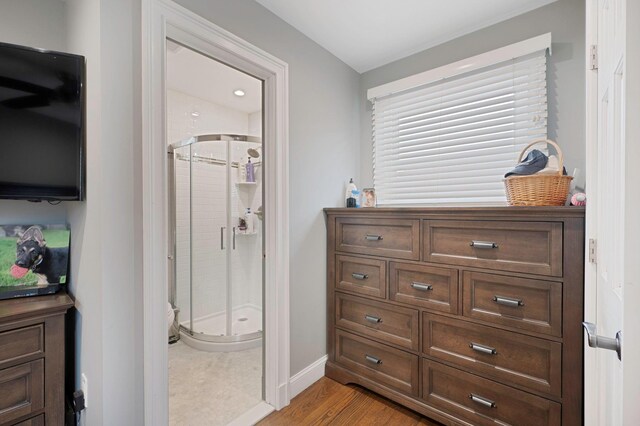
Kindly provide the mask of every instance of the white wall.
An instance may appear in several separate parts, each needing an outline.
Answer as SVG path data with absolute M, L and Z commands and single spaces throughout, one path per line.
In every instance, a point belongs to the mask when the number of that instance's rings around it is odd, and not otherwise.
M 249 135 L 257 137 L 262 137 L 262 111 L 258 111 L 250 114 L 249 116 L 248 133 Z
M 583 186 L 585 165 L 585 137 L 584 122 L 585 110 L 584 81 L 585 57 L 584 53 L 585 9 L 584 0 L 561 0 L 543 7 L 391 63 L 362 74 L 360 82 L 362 107 L 360 120 L 361 126 L 361 186 L 373 186 L 371 126 L 371 104 L 367 101 L 366 91 L 370 88 L 520 41 L 548 32 L 552 33 L 552 54 L 549 58 L 547 75 L 548 89 L 548 137 L 558 142 L 564 152 L 567 171 L 572 174 L 574 167 L 582 168 L 582 175 L 578 182 Z
M 173 143 L 192 136 L 208 134 L 248 134 L 249 115 L 244 112 L 235 110 L 174 90 L 167 90 L 167 129 L 168 143 Z M 192 117 L 191 112 L 199 112 L 199 117 Z
M 326 231 L 322 208 L 343 205 L 345 183 L 350 176 L 359 176 L 359 74 L 295 29 L 252 0 L 177 0 L 181 5 L 275 56 L 289 64 L 290 122 L 290 288 L 291 324 L 291 375 L 295 374 L 326 354 Z

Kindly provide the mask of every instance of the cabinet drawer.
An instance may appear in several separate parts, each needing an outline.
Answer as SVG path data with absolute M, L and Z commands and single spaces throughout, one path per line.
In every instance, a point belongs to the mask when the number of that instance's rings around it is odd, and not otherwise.
M 7 331 L 0 333 L 0 368 L 3 368 L 5 365 L 33 355 L 43 354 L 44 348 L 44 323 Z
M 473 266 L 498 270 L 554 276 L 562 276 L 562 223 L 544 222 L 511 222 L 426 220 L 424 224 L 424 261 L 446 263 L 456 265 Z
M 0 424 L 6 423 L 41 409 L 44 407 L 44 361 L 40 359 L 38 360 L 0 370 Z
M 394 262 L 390 262 L 389 291 L 389 298 L 395 301 L 409 304 L 428 309 L 456 314 L 458 313 L 458 271 L 454 269 L 441 268 L 428 266 Z
M 456 364 L 466 371 L 475 372 L 497 380 L 560 397 L 561 393 L 561 344 L 515 333 L 425 313 L 423 317 L 423 352 L 427 355 Z
M 419 310 L 406 308 L 368 300 L 353 296 L 336 293 L 336 325 L 362 334 L 417 351 L 419 347 Z
M 380 260 L 338 255 L 336 259 L 336 289 L 386 299 L 386 261 Z
M 526 426 L 560 425 L 561 419 L 561 408 L 560 404 L 533 395 L 463 371 L 424 359 L 423 364 L 423 399 L 435 407 L 441 409 L 474 425 L 479 425 L 495 426 L 496 424 Z
M 562 336 L 562 283 L 496 275 L 476 272 L 464 271 L 463 276 L 463 316 L 488 321 L 498 324 L 558 336 Z
M 44 414 L 42 414 L 37 416 L 23 421 L 14 425 L 15 426 L 44 426 L 45 424 L 45 418 Z
M 336 222 L 336 250 L 339 251 L 414 260 L 419 260 L 419 219 L 374 219 L 337 217 Z
M 409 395 L 418 396 L 419 390 L 418 356 L 336 329 L 336 352 L 335 356 L 336 362 L 353 372 L 374 380 L 383 385 L 392 388 Z

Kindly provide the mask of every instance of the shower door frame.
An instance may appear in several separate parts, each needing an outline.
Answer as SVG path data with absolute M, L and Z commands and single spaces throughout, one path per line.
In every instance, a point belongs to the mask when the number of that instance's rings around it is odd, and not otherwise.
M 143 238 L 143 302 L 144 418 L 147 425 L 168 425 L 168 358 L 166 317 L 169 244 L 168 225 L 168 206 L 165 99 L 166 37 L 249 74 L 263 81 L 263 156 L 266 167 L 264 173 L 264 233 L 265 283 L 263 303 L 264 307 L 264 401 L 242 417 L 242 423 L 252 423 L 275 409 L 280 409 L 290 403 L 289 247 L 289 208 L 288 161 L 289 143 L 288 64 L 170 0 L 142 0 L 142 127 L 141 172 L 143 184 L 141 198 Z

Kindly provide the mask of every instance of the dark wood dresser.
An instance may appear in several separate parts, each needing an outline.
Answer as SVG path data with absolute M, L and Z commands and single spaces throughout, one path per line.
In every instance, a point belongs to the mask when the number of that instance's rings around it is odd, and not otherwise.
M 492 208 L 415 208 L 325 209 L 328 234 L 327 252 L 328 358 L 325 375 L 342 383 L 356 383 L 447 425 L 581 425 L 583 408 L 583 346 L 582 342 L 584 245 L 584 209 L 573 207 L 496 207 Z
M 65 313 L 74 303 L 64 291 L 53 295 L 20 298 L 0 301 L 0 425 L 40 426 L 64 425 L 65 351 Z

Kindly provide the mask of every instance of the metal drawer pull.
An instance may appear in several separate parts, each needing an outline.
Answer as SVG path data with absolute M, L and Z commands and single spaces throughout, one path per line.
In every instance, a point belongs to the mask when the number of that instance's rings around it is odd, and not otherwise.
M 433 290 L 433 286 L 429 284 L 425 284 L 417 282 L 413 282 L 409 285 L 413 288 L 417 290 L 425 291 L 429 291 Z
M 495 242 L 475 241 L 475 240 L 470 243 L 470 247 L 485 249 L 489 249 L 498 248 L 498 246 Z
M 493 301 L 494 301 L 498 304 L 511 307 L 517 307 L 524 306 L 524 302 L 522 300 L 505 297 L 499 296 L 497 296 L 497 295 L 493 297 Z
M 377 235 L 367 234 L 365 237 L 366 240 L 372 241 L 376 241 L 383 240 L 383 238 L 381 235 Z
M 494 348 L 471 342 L 469 345 L 470 348 L 476 351 L 486 354 L 495 355 L 497 354 L 497 350 Z
M 365 359 L 370 362 L 375 364 L 378 365 L 382 364 L 382 360 L 374 356 L 373 356 L 366 354 L 365 355 Z
M 486 398 L 475 395 L 471 393 L 470 395 L 469 393 L 469 398 L 473 401 L 482 405 L 489 408 L 496 408 L 496 406 L 495 402 Z
M 382 322 L 382 318 L 367 314 L 365 314 L 365 320 L 377 324 Z
M 364 280 L 368 278 L 368 276 L 367 274 L 359 273 L 351 273 L 352 277 L 359 280 Z

